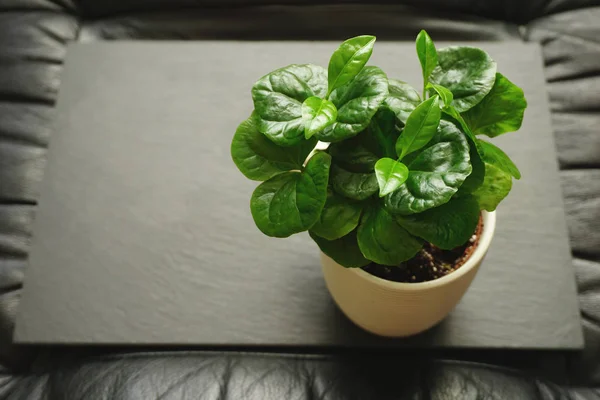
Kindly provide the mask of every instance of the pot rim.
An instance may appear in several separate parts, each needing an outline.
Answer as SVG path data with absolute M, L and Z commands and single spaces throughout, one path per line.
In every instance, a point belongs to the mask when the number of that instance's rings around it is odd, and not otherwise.
M 494 234 L 496 222 L 496 211 L 490 212 L 482 211 L 483 225 L 483 230 L 478 245 L 467 261 L 456 270 L 440 278 L 431 281 L 414 283 L 400 282 L 396 282 L 377 277 L 365 271 L 361 268 L 348 268 L 349 272 L 353 273 L 366 280 L 376 285 L 391 289 L 408 290 L 417 290 L 432 289 L 449 283 L 460 278 L 478 265 L 485 255 L 491 243 Z

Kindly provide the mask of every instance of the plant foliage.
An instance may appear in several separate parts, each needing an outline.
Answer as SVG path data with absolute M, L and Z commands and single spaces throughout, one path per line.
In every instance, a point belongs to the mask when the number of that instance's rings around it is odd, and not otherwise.
M 493 211 L 511 190 L 513 178 L 520 179 L 522 173 L 504 151 L 478 135 L 491 138 L 520 129 L 527 103 L 521 89 L 497 71 L 496 63 L 484 50 L 460 45 L 437 50 L 427 32 L 421 30 L 416 41 L 417 57 L 422 67 L 423 85 L 420 92 L 402 81 L 389 78 L 379 67 L 366 65 L 374 50 L 375 37 L 366 35 L 348 39 L 334 51 L 327 69 L 310 64 L 285 66 L 260 78 L 252 88 L 254 111 L 238 128 L 233 138 L 231 152 L 234 163 L 247 178 L 261 182 L 251 197 L 250 208 L 257 226 L 266 236 L 285 237 L 307 230 L 322 251 L 345 267 L 362 267 L 372 262 L 394 266 L 413 257 L 426 241 L 443 249 L 451 249 L 467 242 L 476 228 L 481 210 Z M 314 151 L 317 141 L 330 143 L 325 151 Z

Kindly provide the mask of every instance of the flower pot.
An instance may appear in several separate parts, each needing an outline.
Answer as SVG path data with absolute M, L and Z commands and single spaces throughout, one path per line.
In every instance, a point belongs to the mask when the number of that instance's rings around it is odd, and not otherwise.
M 483 228 L 478 245 L 468 260 L 456 270 L 441 278 L 426 282 L 416 283 L 400 283 L 379 278 L 359 268 L 344 268 L 323 253 L 321 255 L 321 261 L 326 284 L 333 298 L 345 315 L 356 324 L 366 330 L 378 335 L 392 337 L 402 337 L 417 334 L 430 328 L 445 318 L 461 299 L 471 283 L 491 243 L 495 228 L 495 212 L 489 212 L 482 212 Z

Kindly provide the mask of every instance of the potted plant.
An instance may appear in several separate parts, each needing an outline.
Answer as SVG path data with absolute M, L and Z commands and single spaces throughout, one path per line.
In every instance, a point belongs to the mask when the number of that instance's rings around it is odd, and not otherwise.
M 347 316 L 364 329 L 383 336 L 408 336 L 422 331 L 441 321 L 460 300 L 470 284 L 491 243 L 495 225 L 495 209 L 510 191 L 513 178 L 520 179 L 520 171 L 504 152 L 481 136 L 494 137 L 520 128 L 527 103 L 522 90 L 497 71 L 496 63 L 480 48 L 455 46 L 437 50 L 425 30 L 417 35 L 416 48 L 423 74 L 423 87 L 420 93 L 405 82 L 388 78 L 380 68 L 366 65 L 373 51 L 375 36 L 360 36 L 345 41 L 332 55 L 327 69 L 311 64 L 286 66 L 260 78 L 252 88 L 254 111 L 250 117 L 239 125 L 231 145 L 232 159 L 246 178 L 262 182 L 251 196 L 250 209 L 256 225 L 264 234 L 274 237 L 286 237 L 306 230 L 321 250 L 324 277 L 332 297 Z

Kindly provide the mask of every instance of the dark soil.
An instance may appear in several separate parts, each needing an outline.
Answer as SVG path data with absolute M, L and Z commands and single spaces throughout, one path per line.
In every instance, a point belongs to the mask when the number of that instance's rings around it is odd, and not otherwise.
M 363 270 L 383 279 L 398 282 L 403 282 L 412 283 L 429 281 L 440 278 L 456 270 L 466 262 L 478 245 L 483 226 L 481 217 L 478 226 L 475 232 L 466 244 L 451 250 L 443 250 L 427 242 L 422 249 L 411 259 L 402 263 L 398 266 L 386 266 L 373 263 L 364 267 Z

